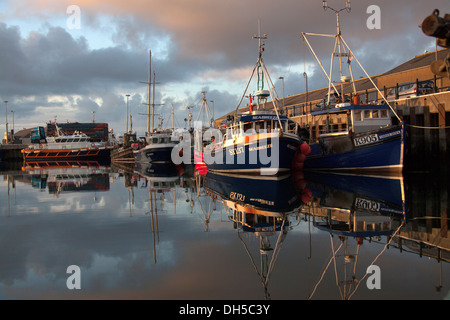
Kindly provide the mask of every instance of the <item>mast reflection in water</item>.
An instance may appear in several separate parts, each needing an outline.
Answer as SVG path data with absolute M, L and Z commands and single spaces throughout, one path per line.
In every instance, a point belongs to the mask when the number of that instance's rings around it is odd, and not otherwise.
M 112 167 L 89 163 L 71 164 L 54 166 L 32 165 L 1 172 L 0 185 L 0 257 L 3 262 L 0 268 L 0 299 L 301 299 L 443 299 L 449 297 L 449 287 L 448 182 L 448 177 L 437 178 L 429 175 L 386 178 L 304 173 L 299 172 L 277 177 L 233 176 L 208 173 L 201 167 L 164 166 L 164 170 L 155 163 L 144 167 L 127 164 Z M 81 271 L 81 290 L 69 290 L 66 285 L 69 265 L 78 265 Z M 381 273 L 381 289 L 369 289 L 367 267 L 377 265 Z
M 217 174 L 208 172 L 204 182 L 206 190 L 214 197 L 220 198 L 234 226 L 238 231 L 238 235 L 249 258 L 259 277 L 264 290 L 264 295 L 266 299 L 270 298 L 268 287 L 269 280 L 277 259 L 279 252 L 287 234 L 292 228 L 289 215 L 298 213 L 302 203 L 302 190 L 297 186 L 302 185 L 302 175 L 297 174 L 281 176 L 252 176 Z M 253 234 L 259 241 L 260 268 L 258 268 L 249 246 L 246 242 L 244 233 Z

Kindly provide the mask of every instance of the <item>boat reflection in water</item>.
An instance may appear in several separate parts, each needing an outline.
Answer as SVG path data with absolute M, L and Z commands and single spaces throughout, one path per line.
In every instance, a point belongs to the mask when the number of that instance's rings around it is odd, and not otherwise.
M 288 233 L 292 228 L 291 216 L 299 212 L 302 205 L 302 193 L 303 177 L 302 173 L 294 173 L 282 176 L 264 176 L 230 175 L 207 172 L 204 182 L 205 189 L 211 197 L 216 198 L 222 202 L 229 218 L 233 223 L 239 237 L 261 281 L 266 299 L 270 299 L 268 288 L 269 279 L 272 272 L 282 245 Z M 257 251 L 260 257 L 260 269 L 259 271 L 251 252 L 252 234 L 259 240 Z
M 150 211 L 145 213 L 150 213 L 152 234 L 153 250 L 153 255 L 154 263 L 157 263 L 156 245 L 159 243 L 159 234 L 158 215 L 159 205 L 158 200 L 164 200 L 167 192 L 173 192 L 173 197 L 174 211 L 176 210 L 175 191 L 180 184 L 181 175 L 183 174 L 183 167 L 175 165 L 171 162 L 167 163 L 149 162 L 135 162 L 134 172 L 145 179 L 145 183 L 143 187 L 148 187 L 149 193 Z M 128 188 L 130 197 L 130 192 L 134 194 L 134 190 Z
M 302 207 L 302 214 L 309 217 L 315 227 L 323 231 L 329 232 L 331 247 L 331 257 L 319 280 L 310 294 L 309 299 L 313 297 L 322 279 L 333 262 L 336 281 L 342 299 L 350 299 L 362 281 L 368 274 L 367 267 L 375 265 L 378 258 L 389 245 L 391 241 L 405 225 L 407 221 L 407 210 L 403 182 L 403 178 L 364 176 L 318 173 L 307 173 L 305 176 L 307 188 L 311 190 L 311 201 Z M 373 257 L 372 263 L 362 267 L 359 280 L 356 265 L 360 248 L 365 241 L 381 242 L 383 236 L 387 237 L 386 244 L 379 254 Z M 338 270 L 343 263 L 344 269 L 340 274 Z
M 96 161 L 54 161 L 50 162 L 25 162 L 22 168 L 23 175 L 15 178 L 31 184 L 34 188 L 43 189 L 47 188 L 49 193 L 54 194 L 58 197 L 61 193 L 78 192 L 102 192 L 110 190 L 109 179 L 110 171 L 108 167 L 102 165 Z

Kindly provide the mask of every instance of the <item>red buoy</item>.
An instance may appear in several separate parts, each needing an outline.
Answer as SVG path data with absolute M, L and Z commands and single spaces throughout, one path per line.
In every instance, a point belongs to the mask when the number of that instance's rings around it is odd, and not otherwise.
M 300 151 L 303 153 L 301 154 L 308 155 L 311 151 L 311 147 L 305 142 L 303 142 L 300 146 Z

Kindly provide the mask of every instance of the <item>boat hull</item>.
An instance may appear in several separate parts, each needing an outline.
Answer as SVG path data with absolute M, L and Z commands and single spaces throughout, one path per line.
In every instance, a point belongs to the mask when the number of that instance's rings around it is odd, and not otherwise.
M 153 147 L 146 147 L 140 150 L 135 151 L 134 154 L 135 161 L 140 162 L 172 162 L 171 156 L 172 154 L 173 145 L 167 145 L 169 146 L 151 148 Z
M 246 174 L 275 175 L 290 171 L 293 165 L 294 157 L 298 150 L 301 143 L 300 139 L 292 137 L 284 136 L 274 138 L 260 139 L 252 139 L 251 135 L 246 143 L 236 143 L 226 146 L 209 145 L 205 150 L 203 157 L 205 163 L 209 171 Z
M 310 144 L 311 152 L 306 158 L 304 165 L 304 170 L 318 170 L 335 171 L 356 173 L 359 172 L 366 174 L 401 174 L 403 168 L 404 146 L 405 138 L 404 127 L 401 125 L 365 133 L 355 134 L 351 134 L 343 136 L 330 136 L 319 139 L 319 142 Z
M 26 149 L 22 150 L 23 155 L 25 161 L 46 161 L 69 160 L 75 160 L 84 161 L 102 159 L 110 159 L 111 148 L 96 148 L 90 149 L 82 148 L 80 149 Z
M 302 192 L 301 188 L 296 187 L 295 180 L 295 176 L 289 173 L 275 177 L 267 177 L 232 174 L 212 172 L 208 171 L 204 181 L 204 187 L 210 194 L 219 196 L 227 204 L 233 203 L 228 207 L 235 208 L 239 205 L 244 212 L 248 213 L 275 216 L 292 212 L 299 208 L 302 204 L 301 196 Z

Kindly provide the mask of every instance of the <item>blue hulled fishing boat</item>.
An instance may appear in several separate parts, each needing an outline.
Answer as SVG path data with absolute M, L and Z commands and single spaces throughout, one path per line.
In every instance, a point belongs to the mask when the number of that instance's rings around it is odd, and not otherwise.
M 177 144 L 177 142 L 172 140 L 172 131 L 165 131 L 161 130 L 150 133 L 146 136 L 147 145 L 143 148 L 134 152 L 135 162 L 144 162 L 157 163 L 161 162 L 168 163 L 172 162 L 171 158 L 171 154 L 172 150 Z
M 391 106 L 374 82 L 361 65 L 342 37 L 339 22 L 339 12 L 337 12 L 337 35 L 321 35 L 310 33 L 302 33 L 302 37 L 328 80 L 328 95 L 317 107 L 312 110 L 307 129 L 309 129 L 311 151 L 306 157 L 304 164 L 304 170 L 329 170 L 345 172 L 355 172 L 367 174 L 401 174 L 403 167 L 405 139 L 405 132 L 404 123 Z M 356 89 L 351 63 L 356 60 L 377 92 L 377 100 L 383 101 L 369 104 L 363 104 Z M 336 39 L 330 65 L 330 74 L 326 72 L 306 37 L 307 35 L 318 36 L 323 36 Z M 339 81 L 332 81 L 333 73 L 333 58 L 338 58 L 340 66 Z M 344 58 L 348 66 L 349 75 L 343 75 L 343 62 Z M 368 101 L 366 91 L 366 102 Z
M 262 39 L 266 39 L 266 35 L 262 36 L 259 29 L 259 36 L 255 37 L 259 40 L 259 57 L 253 70 L 249 85 L 256 70 L 257 76 L 257 89 L 254 95 L 250 95 L 249 111 L 239 114 L 235 111 L 234 115 L 225 123 L 213 142 L 204 148 L 204 161 L 209 171 L 270 175 L 276 175 L 291 170 L 294 158 L 302 142 L 298 134 L 297 124 L 278 112 L 278 96 L 274 90 L 264 90 L 265 80 L 269 88 L 274 88 L 273 84 L 262 59 Z M 261 109 L 264 104 L 270 96 L 272 100 L 273 110 Z M 242 102 L 248 88 L 248 83 L 246 88 L 240 102 Z
M 329 170 L 347 172 L 360 172 L 382 174 L 398 174 L 402 172 L 405 140 L 405 131 L 403 122 L 397 125 L 393 124 L 388 105 L 358 105 L 342 104 L 335 107 L 321 111 L 312 112 L 313 124 L 316 118 L 344 115 L 349 121 L 345 130 L 341 131 L 328 131 L 318 135 L 316 142 L 310 142 L 311 151 L 306 157 L 303 169 L 312 170 Z

